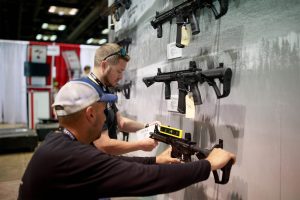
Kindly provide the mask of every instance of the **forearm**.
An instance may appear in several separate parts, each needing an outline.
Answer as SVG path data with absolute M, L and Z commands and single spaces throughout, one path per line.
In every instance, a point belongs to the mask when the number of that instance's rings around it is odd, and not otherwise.
M 145 124 L 144 124 L 140 122 L 135 121 L 125 117 L 120 117 L 118 125 L 119 130 L 125 132 L 135 132 L 144 128 L 145 128 Z
M 157 164 L 157 161 L 156 163 L 157 158 L 155 157 L 132 157 L 122 156 L 118 156 L 118 158 L 123 160 L 131 162 L 135 162 L 145 164 Z
M 109 188 L 101 188 L 107 193 L 106 196 L 145 196 L 166 193 L 173 192 L 188 186 L 197 182 L 205 180 L 209 177 L 210 171 L 210 166 L 209 162 L 205 160 L 198 161 L 184 164 L 158 165 L 146 165 L 134 164 L 130 162 L 122 163 L 122 170 L 118 168 L 118 164 L 110 165 L 113 170 L 111 171 L 117 171 L 118 175 L 116 179 L 116 185 L 114 185 L 114 192 Z M 119 179 L 128 184 L 118 184 Z M 102 180 L 102 186 L 106 187 L 105 186 L 105 181 Z M 109 181 L 114 183 L 114 180 L 110 179 Z M 111 175 L 110 177 L 116 177 Z M 127 175 L 130 173 L 130 176 Z
M 94 145 L 99 149 L 109 154 L 113 155 L 117 155 L 124 154 L 129 152 L 136 151 L 141 149 L 139 142 L 128 142 L 119 140 L 111 139 L 110 139 L 108 135 L 103 134 L 99 140 L 94 141 Z

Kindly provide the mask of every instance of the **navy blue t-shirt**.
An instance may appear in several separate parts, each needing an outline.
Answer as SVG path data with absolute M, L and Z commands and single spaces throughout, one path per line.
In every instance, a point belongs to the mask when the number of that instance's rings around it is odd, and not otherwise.
M 45 200 L 50 199 L 97 199 L 105 197 L 138 196 L 145 196 L 173 192 L 181 189 L 199 181 L 205 180 L 209 177 L 211 168 L 210 163 L 206 160 L 201 160 L 184 164 L 155 164 L 155 157 L 133 157 L 111 156 L 97 149 L 91 145 L 83 144 L 60 131 L 48 133 L 46 138 L 33 155 L 22 178 L 22 182 L 20 186 L 18 199 L 31 200 L 41 199 Z

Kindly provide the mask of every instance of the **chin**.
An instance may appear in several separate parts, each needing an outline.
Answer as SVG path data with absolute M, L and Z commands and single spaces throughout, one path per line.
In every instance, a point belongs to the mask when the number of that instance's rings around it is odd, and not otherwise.
M 101 136 L 101 134 L 100 134 L 94 139 L 96 140 L 100 138 Z

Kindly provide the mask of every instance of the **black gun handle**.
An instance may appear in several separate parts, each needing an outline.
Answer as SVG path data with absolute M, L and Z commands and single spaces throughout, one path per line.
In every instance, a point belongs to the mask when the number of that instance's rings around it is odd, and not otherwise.
M 130 99 L 130 87 L 125 87 L 123 90 L 125 98 L 128 99 Z
M 170 99 L 171 97 L 171 93 L 170 82 L 165 82 L 165 99 Z
M 189 20 L 191 25 L 192 35 L 195 35 L 200 33 L 200 30 L 197 18 L 196 17 L 194 12 L 190 15 L 189 16 Z
M 128 9 L 130 8 L 131 4 L 131 0 L 126 0 L 125 3 L 125 8 Z
M 194 82 L 196 83 L 191 83 L 191 86 L 190 86 L 192 94 L 193 94 L 194 104 L 197 105 L 201 105 L 202 103 L 201 95 L 198 87 L 198 82 Z
M 186 104 L 185 97 L 187 94 L 187 89 L 182 81 L 178 81 L 179 97 L 178 101 L 178 105 L 177 109 L 179 113 L 180 111 L 180 113 L 185 114 L 186 112 Z
M 159 24 L 157 27 L 157 38 L 162 38 L 162 24 Z
M 218 174 L 216 170 L 214 171 L 213 172 L 214 177 L 215 181 L 215 183 L 220 184 L 224 184 L 228 183 L 230 176 L 231 169 L 233 164 L 233 160 L 232 159 L 221 169 L 222 173 L 222 178 L 220 181 Z
M 181 153 L 179 151 L 178 152 L 174 146 L 172 146 L 171 157 L 174 158 L 179 158 L 180 160 L 181 156 Z
M 230 94 L 231 86 L 232 70 L 229 68 L 227 68 L 224 74 L 223 81 L 222 79 L 223 85 L 223 94 L 219 97 L 221 98 L 226 97 Z
M 180 48 L 184 48 L 185 47 L 182 43 L 181 45 L 182 33 L 182 27 L 185 23 L 183 16 L 180 14 L 176 16 L 177 31 L 176 36 L 176 47 Z
M 119 9 L 115 10 L 114 16 L 116 21 L 118 22 L 120 19 L 120 14 L 118 10 Z
M 182 34 L 182 28 L 183 24 L 177 24 L 177 28 L 176 43 L 176 47 L 180 48 L 184 48 L 184 46 L 185 45 L 181 44 Z

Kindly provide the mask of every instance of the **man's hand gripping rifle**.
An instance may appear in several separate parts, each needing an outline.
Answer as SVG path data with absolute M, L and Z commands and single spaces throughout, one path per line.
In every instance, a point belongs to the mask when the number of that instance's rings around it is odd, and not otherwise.
M 150 138 L 154 139 L 167 144 L 171 145 L 172 147 L 171 157 L 180 159 L 185 162 L 191 162 L 191 156 L 195 154 L 198 159 L 205 159 L 214 148 L 223 148 L 223 140 L 219 139 L 219 144 L 217 144 L 211 149 L 205 149 L 197 147 L 195 142 L 191 141 L 191 137 L 190 133 L 185 133 L 185 137 L 183 140 L 182 135 L 183 131 L 179 129 L 171 128 L 173 127 L 155 125 L 154 133 L 150 133 Z M 215 179 L 215 183 L 220 184 L 225 184 L 229 181 L 231 168 L 234 162 L 235 161 L 231 160 L 221 169 L 222 173 L 222 178 L 220 181 L 219 176 L 217 171 L 213 171 L 214 179 Z
M 165 99 L 170 99 L 171 95 L 170 84 L 173 81 L 177 81 L 178 85 L 179 92 L 178 109 L 177 107 L 178 112 L 182 113 L 186 113 L 186 108 L 185 97 L 189 91 L 192 92 L 195 106 L 202 104 L 202 100 L 198 86 L 198 81 L 201 85 L 203 82 L 207 82 L 211 86 L 212 86 L 215 92 L 218 99 L 221 98 L 226 97 L 230 94 L 232 72 L 230 68 L 224 68 L 222 62 L 218 68 L 201 71 L 203 70 L 197 67 L 195 61 L 190 61 L 189 69 L 185 70 L 169 72 L 161 72 L 160 68 L 158 68 L 158 72 L 156 76 L 148 77 L 143 78 L 143 82 L 146 84 L 147 88 L 156 82 L 165 82 Z M 215 81 L 217 78 L 223 86 L 223 90 L 222 95 Z

